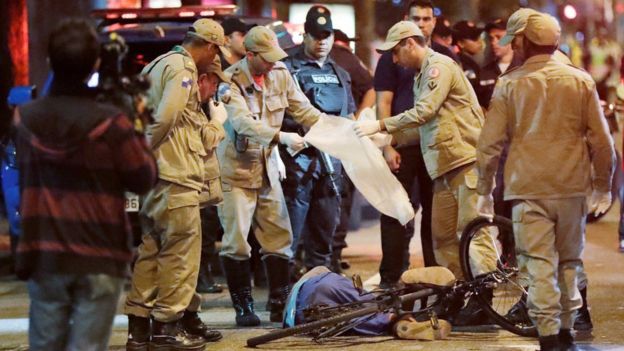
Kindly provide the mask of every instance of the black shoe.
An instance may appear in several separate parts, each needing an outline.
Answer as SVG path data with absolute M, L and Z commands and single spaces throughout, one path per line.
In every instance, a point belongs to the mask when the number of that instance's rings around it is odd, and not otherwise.
M 212 269 L 208 259 L 203 259 L 200 265 L 200 270 L 198 276 L 198 281 L 196 289 L 197 293 L 219 293 L 223 292 L 223 287 L 215 282 L 212 273 Z
M 250 326 L 256 326 L 260 325 L 260 320 L 254 311 L 253 299 L 251 291 L 250 268 L 250 264 L 249 260 L 237 260 L 223 256 L 222 255 L 221 259 L 229 290 L 232 301 L 236 314 L 235 320 L 237 325 L 245 327 Z
M 403 287 L 404 286 L 399 280 L 395 281 L 391 281 L 385 280 L 382 279 L 379 284 L 378 287 L 380 289 L 385 290 L 398 289 Z
M 581 308 L 578 311 L 574 325 L 574 329 L 578 331 L 589 332 L 593 331 L 593 325 L 589 311 L 587 301 L 587 288 L 585 288 L 580 290 L 581 295 L 583 304 Z
M 529 325 L 533 323 L 532 322 L 528 314 L 528 310 L 526 304 L 526 298 L 523 297 L 520 301 L 513 305 L 505 316 L 506 319 L 515 324 Z
M 550 335 L 544 337 L 540 336 L 539 339 L 540 351 L 560 351 L 559 339 L 559 335 Z
M 128 339 L 126 345 L 126 351 L 148 351 L 148 346 L 150 339 L 150 319 L 142 317 L 132 315 L 128 315 Z
M 454 326 L 474 326 L 487 325 L 491 324 L 488 316 L 481 306 L 481 302 L 477 300 L 479 298 L 476 296 L 471 296 L 466 305 L 453 317 L 452 324 Z
M 183 316 L 181 320 L 181 324 L 185 331 L 189 334 L 202 337 L 205 341 L 210 342 L 218 341 L 222 338 L 222 334 L 218 331 L 209 329 L 207 325 L 203 322 L 196 312 L 185 311 Z
M 574 339 L 571 333 L 571 329 L 561 329 L 558 336 L 560 351 L 577 351 L 578 349 L 574 343 Z
M 289 292 L 289 274 L 290 270 L 289 263 L 289 259 L 280 256 L 272 255 L 265 255 L 263 260 L 269 285 L 269 298 L 267 304 L 267 310 L 270 311 L 270 322 L 283 322 L 283 312 Z
M 150 344 L 149 342 L 150 351 L 189 350 L 194 351 L 200 351 L 205 349 L 206 341 L 201 337 L 187 334 L 181 326 L 179 321 L 176 321 L 165 323 L 154 320 L 152 320 L 152 336 Z

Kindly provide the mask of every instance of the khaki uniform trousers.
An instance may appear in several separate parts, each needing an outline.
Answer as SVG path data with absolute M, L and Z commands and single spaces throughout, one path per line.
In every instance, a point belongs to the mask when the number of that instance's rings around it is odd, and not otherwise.
M 478 196 L 476 190 L 477 178 L 474 162 L 457 168 L 435 179 L 433 189 L 432 216 L 432 233 L 435 258 L 438 263 L 452 271 L 459 280 L 463 277 L 459 259 L 459 243 L 463 230 L 469 222 L 477 217 L 476 204 Z M 484 228 L 484 232 L 476 236 L 471 245 L 470 252 L 472 271 L 477 274 L 485 273 L 495 269 L 497 260 L 492 234 Z
M 195 292 L 198 276 L 201 248 L 201 225 L 198 199 L 199 191 L 161 180 L 145 197 L 140 213 L 141 226 L 143 233 L 142 242 L 138 249 L 138 257 L 134 267 L 131 289 L 127 295 L 124 313 L 144 317 L 152 317 L 161 322 L 171 322 L 181 318 L 185 310 L 199 311 L 202 297 Z
M 576 198 L 531 200 L 514 200 L 512 212 L 516 248 L 521 266 L 525 266 L 529 276 L 528 308 L 530 316 L 536 324 L 540 336 L 557 335 L 561 329 L 571 329 L 574 323 L 575 311 L 581 307 L 582 300 L 577 287 L 578 271 L 582 264 L 581 257 L 584 244 L 585 221 L 587 209 L 585 196 Z
M 246 240 L 251 227 L 261 247 L 260 253 L 264 255 L 270 254 L 288 258 L 292 258 L 291 244 L 293 239 L 291 225 L 281 185 L 278 181 L 272 188 L 265 179 L 260 189 L 252 189 L 240 188 L 223 182 L 223 201 L 218 207 L 218 215 L 224 230 L 220 255 L 237 260 L 246 260 L 250 258 L 251 248 Z

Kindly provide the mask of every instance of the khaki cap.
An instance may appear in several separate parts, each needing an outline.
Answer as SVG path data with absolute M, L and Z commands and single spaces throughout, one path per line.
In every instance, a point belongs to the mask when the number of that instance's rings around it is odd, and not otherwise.
M 219 47 L 224 56 L 229 57 L 231 55 L 228 49 L 224 47 L 225 42 L 225 38 L 224 31 L 221 25 L 217 22 L 211 19 L 203 18 L 194 22 L 192 26 L 187 33 L 193 36 L 199 37 L 207 42 L 215 44 Z
M 559 42 L 561 31 L 559 24 L 554 17 L 547 14 L 539 13 L 529 16 L 524 33 L 525 37 L 533 43 L 542 46 L 556 46 Z
M 217 75 L 221 81 L 225 82 L 229 82 L 230 81 L 224 74 L 222 70 L 221 61 L 218 55 L 215 58 L 210 64 L 207 68 L 207 73 L 213 73 Z
M 529 16 L 533 14 L 538 14 L 539 12 L 535 10 L 528 8 L 521 8 L 513 13 L 509 18 L 507 22 L 506 29 L 506 34 L 500 39 L 498 44 L 501 46 L 504 46 L 510 43 L 516 35 L 521 33 L 525 30 Z
M 376 49 L 379 52 L 389 51 L 393 49 L 402 39 L 408 38 L 413 36 L 417 36 L 424 37 L 423 33 L 418 26 L 414 23 L 410 21 L 400 21 L 391 27 L 389 30 L 384 43 Z
M 247 51 L 257 53 L 265 60 L 272 63 L 276 62 L 288 56 L 288 55 L 284 50 L 279 47 L 278 41 L 275 33 L 271 30 L 263 26 L 257 26 L 249 30 L 245 36 L 244 41 L 244 45 Z

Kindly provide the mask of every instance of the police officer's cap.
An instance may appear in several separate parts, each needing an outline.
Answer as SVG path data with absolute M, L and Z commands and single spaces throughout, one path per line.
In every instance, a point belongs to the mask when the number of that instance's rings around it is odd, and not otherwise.
M 263 26 L 255 26 L 246 35 L 244 41 L 244 45 L 247 51 L 259 54 L 263 59 L 271 63 L 276 62 L 288 56 L 288 55 L 284 50 L 280 48 L 276 35 L 273 31 Z
M 541 13 L 537 13 L 529 16 L 524 33 L 525 37 L 530 41 L 535 44 L 543 46 L 554 46 L 558 45 L 561 33 L 561 29 L 556 19 L 549 14 Z
M 210 43 L 216 44 L 224 55 L 224 56 L 229 57 L 231 55 L 228 49 L 224 47 L 225 38 L 223 29 L 221 25 L 212 19 L 203 18 L 194 22 L 187 32 L 190 35 L 198 37 Z
M 304 24 L 304 28 L 305 32 L 311 35 L 315 38 L 323 39 L 333 33 L 333 26 L 331 18 L 331 14 L 329 10 L 325 7 L 320 5 L 315 5 L 310 8 L 306 16 L 306 20 Z
M 521 8 L 513 13 L 509 18 L 507 22 L 506 29 L 506 33 L 499 41 L 499 45 L 504 46 L 510 43 L 516 35 L 521 33 L 525 30 L 527 22 L 529 16 L 540 12 L 529 8 Z
M 408 38 L 414 36 L 419 36 L 424 38 L 423 33 L 417 25 L 411 21 L 400 21 L 391 27 L 388 32 L 385 42 L 376 49 L 379 52 L 389 51 L 393 49 L 402 39 Z
M 435 26 L 433 32 L 433 34 L 437 35 L 441 37 L 447 37 L 452 35 L 452 30 L 450 24 L 450 22 L 443 16 L 441 15 L 437 17 Z
M 456 23 L 453 27 L 453 39 L 456 41 L 465 39 L 474 40 L 478 40 L 480 35 L 483 31 L 483 28 L 478 27 L 471 21 L 462 20 Z
M 235 32 L 239 32 L 244 35 L 255 25 L 251 25 L 247 24 L 238 18 L 232 17 L 224 20 L 221 24 L 224 30 L 224 34 L 227 36 Z

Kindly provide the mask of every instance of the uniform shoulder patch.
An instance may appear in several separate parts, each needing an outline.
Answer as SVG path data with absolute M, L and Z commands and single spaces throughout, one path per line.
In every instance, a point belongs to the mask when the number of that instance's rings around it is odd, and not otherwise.
M 438 77 L 440 74 L 440 69 L 437 67 L 432 67 L 428 69 L 427 73 L 427 77 L 434 79 Z
M 190 88 L 192 85 L 193 81 L 190 77 L 184 76 L 182 80 L 181 86 L 184 88 Z

